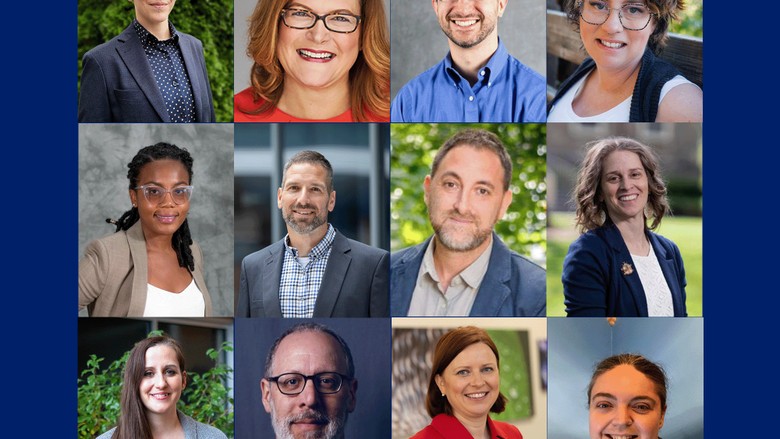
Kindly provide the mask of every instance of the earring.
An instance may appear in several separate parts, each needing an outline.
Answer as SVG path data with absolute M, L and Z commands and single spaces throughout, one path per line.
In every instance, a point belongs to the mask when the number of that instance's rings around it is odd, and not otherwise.
M 650 219 L 654 217 L 654 211 L 652 207 L 648 204 L 647 204 L 644 209 L 644 212 L 646 219 Z
M 600 210 L 599 217 L 600 221 L 600 225 L 602 225 L 602 226 L 606 223 L 607 217 L 605 212 L 603 211 L 605 210 Z

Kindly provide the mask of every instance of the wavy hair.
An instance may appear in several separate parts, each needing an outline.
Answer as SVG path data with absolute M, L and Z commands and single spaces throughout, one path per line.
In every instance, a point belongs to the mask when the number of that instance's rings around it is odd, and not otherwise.
M 361 14 L 360 51 L 356 60 L 349 72 L 350 101 L 353 119 L 357 122 L 368 122 L 372 120 L 372 116 L 389 120 L 390 51 L 386 16 L 382 0 L 360 0 Z M 279 31 L 281 11 L 291 0 L 259 0 L 249 20 L 247 55 L 255 61 L 250 72 L 254 101 L 265 99 L 264 103 L 256 110 L 238 108 L 245 114 L 259 114 L 273 111 L 280 101 L 284 88 L 284 77 L 285 73 L 276 53 Z

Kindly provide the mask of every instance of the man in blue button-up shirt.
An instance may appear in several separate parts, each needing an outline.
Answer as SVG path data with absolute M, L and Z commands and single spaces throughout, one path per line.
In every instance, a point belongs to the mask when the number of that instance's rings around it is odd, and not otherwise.
M 503 15 L 507 0 L 431 0 L 441 28 L 448 37 L 450 51 L 444 60 L 406 84 L 398 93 L 392 104 L 391 122 L 546 122 L 546 88 L 544 78 L 508 54 L 497 33 L 497 19 Z

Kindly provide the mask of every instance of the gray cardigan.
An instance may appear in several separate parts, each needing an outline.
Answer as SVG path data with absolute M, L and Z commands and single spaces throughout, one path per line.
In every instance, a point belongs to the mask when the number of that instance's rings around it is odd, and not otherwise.
M 185 439 L 227 439 L 227 436 L 223 432 L 216 428 L 196 421 L 178 410 L 177 411 L 178 416 L 184 431 Z M 97 439 L 111 439 L 116 429 L 116 427 L 97 437 Z

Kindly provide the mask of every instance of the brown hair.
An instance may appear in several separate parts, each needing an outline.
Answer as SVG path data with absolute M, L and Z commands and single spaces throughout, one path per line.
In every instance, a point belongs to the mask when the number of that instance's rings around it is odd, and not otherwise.
M 653 52 L 657 55 L 664 48 L 669 26 L 672 21 L 679 21 L 678 12 L 684 10 L 685 7 L 684 0 L 640 0 L 635 3 L 641 3 L 645 4 L 651 13 L 655 14 L 655 28 L 648 41 L 648 45 Z M 576 32 L 580 32 L 580 8 L 583 0 L 565 0 L 563 8 L 567 16 L 568 21 L 572 24 Z
M 434 176 L 441 162 L 449 151 L 458 146 L 467 145 L 477 149 L 487 149 L 495 153 L 500 160 L 504 171 L 503 181 L 504 187 L 504 191 L 508 190 L 512 176 L 512 161 L 505 146 L 497 136 L 489 131 L 478 129 L 466 129 L 451 136 L 437 152 L 434 158 L 431 169 L 431 177 Z
M 618 150 L 629 151 L 638 155 L 647 175 L 648 183 L 648 206 L 651 210 L 653 219 L 649 229 L 654 230 L 659 226 L 663 217 L 671 212 L 666 196 L 667 190 L 660 174 L 660 165 L 651 148 L 631 138 L 619 137 L 611 137 L 592 142 L 586 145 L 587 152 L 579 170 L 574 191 L 573 201 L 576 206 L 575 215 L 575 222 L 580 228 L 581 233 L 598 228 L 610 222 L 601 222 L 602 211 L 608 219 L 608 213 L 604 202 L 601 198 L 601 183 L 603 162 L 610 153 Z
M 441 336 L 436 345 L 426 400 L 426 409 L 431 418 L 443 413 L 453 417 L 452 407 L 446 398 L 441 393 L 435 381 L 435 377 L 442 374 L 446 368 L 460 352 L 469 346 L 476 343 L 484 343 L 492 350 L 496 357 L 497 365 L 499 361 L 499 354 L 496 346 L 485 330 L 472 326 L 466 326 L 452 330 Z M 500 391 L 498 397 L 489 412 L 500 413 L 504 411 L 507 399 Z
M 326 171 L 327 175 L 326 180 L 326 184 L 328 195 L 333 191 L 333 170 L 329 161 L 321 154 L 315 151 L 306 150 L 297 153 L 290 158 L 286 163 L 283 169 L 282 187 L 286 179 L 286 175 L 290 166 L 300 163 L 306 163 L 323 167 Z
M 165 335 L 147 338 L 141 341 L 130 351 L 125 368 L 120 401 L 120 407 L 121 413 L 113 439 L 153 439 L 150 426 L 147 418 L 145 408 L 140 397 L 140 385 L 144 376 L 145 366 L 145 356 L 148 349 L 159 345 L 168 346 L 174 350 L 182 374 L 182 378 L 186 380 L 185 361 L 181 346 L 173 339 Z
M 389 120 L 390 51 L 386 16 L 382 0 L 360 0 L 361 11 L 360 53 L 349 73 L 350 100 L 353 120 L 359 122 L 371 121 L 371 117 Z M 283 93 L 285 73 L 276 53 L 280 22 L 280 12 L 291 0 L 259 0 L 249 21 L 247 55 L 255 61 L 251 69 L 251 82 L 255 102 L 262 97 L 266 101 L 255 111 L 239 108 L 245 114 L 257 114 L 270 112 L 275 109 Z
M 589 408 L 591 397 L 591 393 L 597 379 L 602 375 L 620 365 L 629 365 L 645 375 L 649 380 L 653 382 L 661 404 L 662 413 L 665 413 L 667 406 L 666 402 L 667 398 L 667 377 L 662 367 L 648 360 L 644 357 L 636 354 L 625 353 L 606 358 L 597 364 L 595 368 L 587 390 L 588 406 Z

